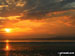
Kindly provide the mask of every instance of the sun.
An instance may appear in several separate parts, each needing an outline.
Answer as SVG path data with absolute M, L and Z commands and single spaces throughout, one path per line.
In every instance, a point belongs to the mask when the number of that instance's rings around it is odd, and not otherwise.
M 6 32 L 8 33 L 11 32 L 11 29 L 6 28 L 5 31 Z

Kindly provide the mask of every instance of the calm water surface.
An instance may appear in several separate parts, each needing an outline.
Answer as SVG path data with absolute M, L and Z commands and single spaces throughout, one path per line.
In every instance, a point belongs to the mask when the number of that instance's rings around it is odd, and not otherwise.
M 74 52 L 75 52 L 75 42 L 18 42 L 20 41 L 16 42 L 10 42 L 6 41 L 8 42 L 0 42 L 0 56 L 59 56 L 58 53 L 59 52 L 66 52 L 64 51 L 69 52 L 70 51 L 71 53 L 71 51 Z

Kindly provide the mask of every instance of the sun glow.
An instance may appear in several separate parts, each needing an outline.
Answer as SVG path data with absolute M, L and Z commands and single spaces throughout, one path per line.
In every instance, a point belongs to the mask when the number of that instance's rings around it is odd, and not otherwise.
M 11 32 L 11 29 L 6 28 L 5 31 L 6 32 L 8 33 Z
M 9 41 L 10 40 L 6 40 L 7 44 Z

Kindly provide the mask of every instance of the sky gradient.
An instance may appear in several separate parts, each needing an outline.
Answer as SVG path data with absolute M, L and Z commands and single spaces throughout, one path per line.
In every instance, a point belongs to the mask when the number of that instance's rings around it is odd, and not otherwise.
M 0 39 L 28 39 L 26 38 L 31 39 L 33 38 L 38 39 L 36 38 L 43 39 L 75 39 L 75 0 L 0 0 Z M 11 29 L 10 33 L 5 32 L 4 28 L 5 29 Z

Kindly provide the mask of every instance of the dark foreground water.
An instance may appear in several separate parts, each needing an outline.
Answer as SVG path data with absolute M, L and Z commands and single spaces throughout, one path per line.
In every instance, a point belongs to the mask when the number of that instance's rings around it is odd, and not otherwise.
M 75 42 L 12 42 L 8 43 L 9 45 L 9 50 L 5 50 L 6 48 L 6 43 L 4 42 L 0 42 L 0 56 L 59 56 L 58 52 L 59 53 L 60 52 L 75 52 Z M 66 55 L 66 56 L 70 56 L 75 56 L 75 55 Z M 60 56 L 65 56 L 64 54 Z

